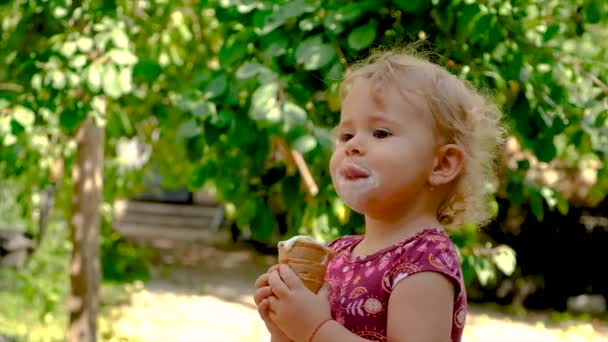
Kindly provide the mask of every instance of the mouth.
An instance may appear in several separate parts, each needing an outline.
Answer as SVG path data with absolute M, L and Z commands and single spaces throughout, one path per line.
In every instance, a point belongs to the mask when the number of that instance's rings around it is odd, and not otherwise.
M 342 176 L 346 179 L 352 181 L 369 178 L 368 177 L 370 176 L 370 172 L 364 168 L 361 167 L 355 164 L 347 164 L 346 166 L 342 168 L 341 173 Z

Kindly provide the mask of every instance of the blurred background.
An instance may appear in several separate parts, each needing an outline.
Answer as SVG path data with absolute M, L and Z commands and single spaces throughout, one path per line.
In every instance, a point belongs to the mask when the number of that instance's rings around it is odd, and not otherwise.
M 500 162 L 500 181 L 491 185 L 496 219 L 487 227 L 464 226 L 452 236 L 460 251 L 471 305 L 464 341 L 608 341 L 607 283 L 608 215 L 608 2 L 601 0 L 202 0 L 0 0 L 0 341 L 268 341 L 268 337 L 252 303 L 253 280 L 275 262 L 276 241 L 295 234 L 310 234 L 326 242 L 342 235 L 362 232 L 362 218 L 349 210 L 333 191 L 327 167 L 333 144 L 332 129 L 339 119 L 338 83 L 348 66 L 376 49 L 420 41 L 432 58 L 456 75 L 490 92 L 503 110 L 511 132 Z

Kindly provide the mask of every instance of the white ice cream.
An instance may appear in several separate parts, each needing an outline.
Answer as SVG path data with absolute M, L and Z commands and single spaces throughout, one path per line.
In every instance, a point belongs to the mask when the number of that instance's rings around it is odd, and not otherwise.
M 296 241 L 304 241 L 317 244 L 322 246 L 322 244 L 312 238 L 313 237 L 300 235 L 301 236 L 294 236 L 291 238 L 287 240 L 279 242 L 279 246 L 284 246 L 287 251 L 291 250 Z
M 279 242 L 278 245 L 280 247 L 284 247 L 288 252 L 292 249 L 294 245 L 297 241 L 303 241 L 315 244 L 322 247 L 329 253 L 324 256 L 321 264 L 326 265 L 329 260 L 328 255 L 333 253 L 333 251 L 323 243 L 316 240 L 309 236 L 298 235 L 300 236 L 294 236 L 287 240 Z

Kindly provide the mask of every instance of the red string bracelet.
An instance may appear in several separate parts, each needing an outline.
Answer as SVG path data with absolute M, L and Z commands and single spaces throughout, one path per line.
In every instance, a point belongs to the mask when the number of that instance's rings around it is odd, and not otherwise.
M 323 325 L 332 320 L 334 319 L 330 318 L 327 318 L 319 324 L 317 326 L 312 333 L 308 341 L 308 342 L 312 342 L 313 338 Z

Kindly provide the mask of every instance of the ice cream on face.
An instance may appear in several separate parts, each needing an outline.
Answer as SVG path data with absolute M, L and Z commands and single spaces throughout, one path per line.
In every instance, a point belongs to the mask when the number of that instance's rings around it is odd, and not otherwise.
M 380 183 L 378 174 L 372 170 L 363 166 L 352 163 L 349 163 L 340 169 L 335 180 L 336 189 L 341 198 L 344 200 L 347 205 L 355 210 L 359 210 L 370 193 L 377 189 Z

